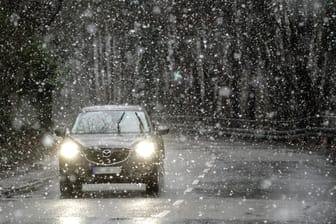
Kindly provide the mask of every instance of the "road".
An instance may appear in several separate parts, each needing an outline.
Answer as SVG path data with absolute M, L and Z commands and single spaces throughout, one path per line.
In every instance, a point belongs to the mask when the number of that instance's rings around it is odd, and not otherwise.
M 82 197 L 71 199 L 61 198 L 59 192 L 58 177 L 54 177 L 37 188 L 28 192 L 0 198 L 0 223 L 46 223 L 50 224 L 125 223 L 247 223 L 336 223 L 336 167 L 327 162 L 325 157 L 309 151 L 282 145 L 273 145 L 262 143 L 240 142 L 231 142 L 227 140 L 219 140 L 213 141 L 209 139 L 198 140 L 191 137 L 181 136 L 175 138 L 170 136 L 165 139 L 167 150 L 165 165 L 165 188 L 159 197 L 149 196 L 144 193 L 144 186 L 138 185 L 114 185 L 84 186 L 85 193 Z

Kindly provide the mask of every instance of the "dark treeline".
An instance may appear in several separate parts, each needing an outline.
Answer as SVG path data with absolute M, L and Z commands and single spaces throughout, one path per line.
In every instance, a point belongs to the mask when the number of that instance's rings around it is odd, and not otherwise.
M 33 15 L 37 12 L 35 6 L 29 4 L 25 1 L 18 1 L 2 0 L 0 3 L 0 101 L 0 159 L 1 163 L 0 168 L 42 157 L 37 149 L 40 145 L 40 138 L 42 131 L 49 129 L 52 125 L 52 91 L 58 86 L 57 77 L 60 74 L 57 69 L 58 65 L 56 57 L 49 52 L 43 44 L 43 40 L 42 35 L 43 31 L 42 26 L 52 22 L 51 17 L 47 16 Z
M 52 90 L 58 86 L 57 78 L 60 74 L 57 69 L 58 65 L 56 56 L 51 54 L 43 43 L 43 27 L 52 22 L 55 15 L 42 15 L 41 13 L 53 12 L 43 8 L 37 11 L 38 2 L 28 1 L 13 1 L 5 0 L 0 2 L 0 28 L 2 32 L 0 34 L 0 71 L 1 75 L 0 80 L 0 126 L 1 132 L 9 132 L 17 127 L 25 127 L 47 128 L 51 125 L 52 101 Z
M 215 114 L 224 117 L 251 119 L 299 120 L 313 116 L 332 114 L 335 110 L 335 91 L 336 78 L 334 74 L 336 62 L 336 6 L 334 1 L 298 0 L 294 1 L 282 0 L 265 1 L 239 0 L 193 1 L 174 0 L 168 1 L 94 1 L 83 0 L 65 2 L 57 21 L 48 32 L 48 45 L 61 55 L 67 68 L 71 68 L 72 74 L 64 78 L 66 85 L 58 97 L 64 104 L 73 106 L 74 110 L 83 105 L 103 103 L 145 103 L 149 109 L 161 110 L 163 108 L 171 114 L 205 114 L 211 116 Z
M 123 0 L 113 1 L 91 0 L 76 0 L 70 1 L 54 0 L 50 1 L 3 1 L 1 8 L 2 25 L 6 31 L 1 33 L 1 108 L 3 127 L 9 127 L 18 116 L 12 110 L 22 111 L 20 102 L 30 102 L 38 115 L 50 120 L 50 104 L 54 107 L 54 116 L 56 120 L 63 120 L 76 114 L 79 108 L 87 105 L 125 103 L 146 105 L 150 111 L 165 111 L 169 114 L 202 115 L 255 120 L 298 121 L 300 126 L 306 127 L 310 121 L 303 119 L 323 115 L 334 115 L 336 106 L 336 78 L 334 74 L 336 65 L 336 2 L 329 0 L 262 0 L 258 1 L 246 0 L 224 0 L 202 1 L 170 0 L 159 1 L 145 0 Z M 60 62 L 55 69 L 55 54 Z M 13 37 L 22 37 L 22 42 Z M 53 104 L 50 96 L 53 92 Z M 47 87 L 40 88 L 42 83 Z M 28 53 L 29 48 L 34 54 Z

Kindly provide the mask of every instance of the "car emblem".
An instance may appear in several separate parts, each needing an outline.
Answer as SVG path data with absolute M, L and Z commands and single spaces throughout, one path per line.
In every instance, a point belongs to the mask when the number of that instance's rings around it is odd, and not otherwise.
M 102 156 L 106 158 L 111 156 L 112 153 L 111 150 L 108 150 L 106 149 L 102 151 Z

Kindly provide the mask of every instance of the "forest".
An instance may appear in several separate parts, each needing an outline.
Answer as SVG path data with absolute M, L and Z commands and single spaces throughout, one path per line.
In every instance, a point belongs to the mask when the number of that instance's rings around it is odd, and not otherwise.
M 224 0 L 202 1 L 174 0 L 118 0 L 114 1 L 92 0 L 75 0 L 71 1 L 55 0 L 23 1 L 1 0 L 0 5 L 0 70 L 1 74 L 0 95 L 0 142 L 4 145 L 11 144 L 10 140 L 32 130 L 39 133 L 54 128 L 56 123 L 69 124 L 82 106 L 101 104 L 143 104 L 153 116 L 164 115 L 177 123 L 179 117 L 193 117 L 210 119 L 212 124 L 217 125 L 219 120 L 229 121 L 219 124 L 230 126 L 235 121 L 234 128 L 246 129 L 252 123 L 253 128 L 282 130 L 303 129 L 319 127 L 335 128 L 336 96 L 336 3 L 331 0 Z
M 213 116 L 253 120 L 262 120 L 266 119 L 280 121 L 297 120 L 302 128 L 310 124 L 312 117 L 333 115 L 335 111 L 335 89 L 336 7 L 334 1 L 288 0 L 258 1 L 219 0 L 221 1 L 116 1 L 112 3 L 104 1 L 82 1 L 64 2 L 55 22 L 50 28 L 44 39 L 49 49 L 62 58 L 62 63 L 69 73 L 62 77 L 63 89 L 55 95 L 57 108 L 59 100 L 67 108 L 71 107 L 74 111 L 84 105 L 117 103 L 144 104 L 149 111 L 166 113 L 170 115 L 186 115 Z

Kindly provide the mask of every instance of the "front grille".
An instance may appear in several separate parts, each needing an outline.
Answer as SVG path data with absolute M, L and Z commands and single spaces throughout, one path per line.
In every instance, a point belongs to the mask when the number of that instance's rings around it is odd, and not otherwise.
M 122 148 L 118 149 L 114 148 L 115 149 L 105 148 L 101 148 L 99 149 L 90 149 L 85 152 L 86 159 L 91 162 L 93 162 L 99 164 L 114 164 L 122 162 L 127 159 L 127 158 L 129 154 L 129 149 L 126 149 Z

